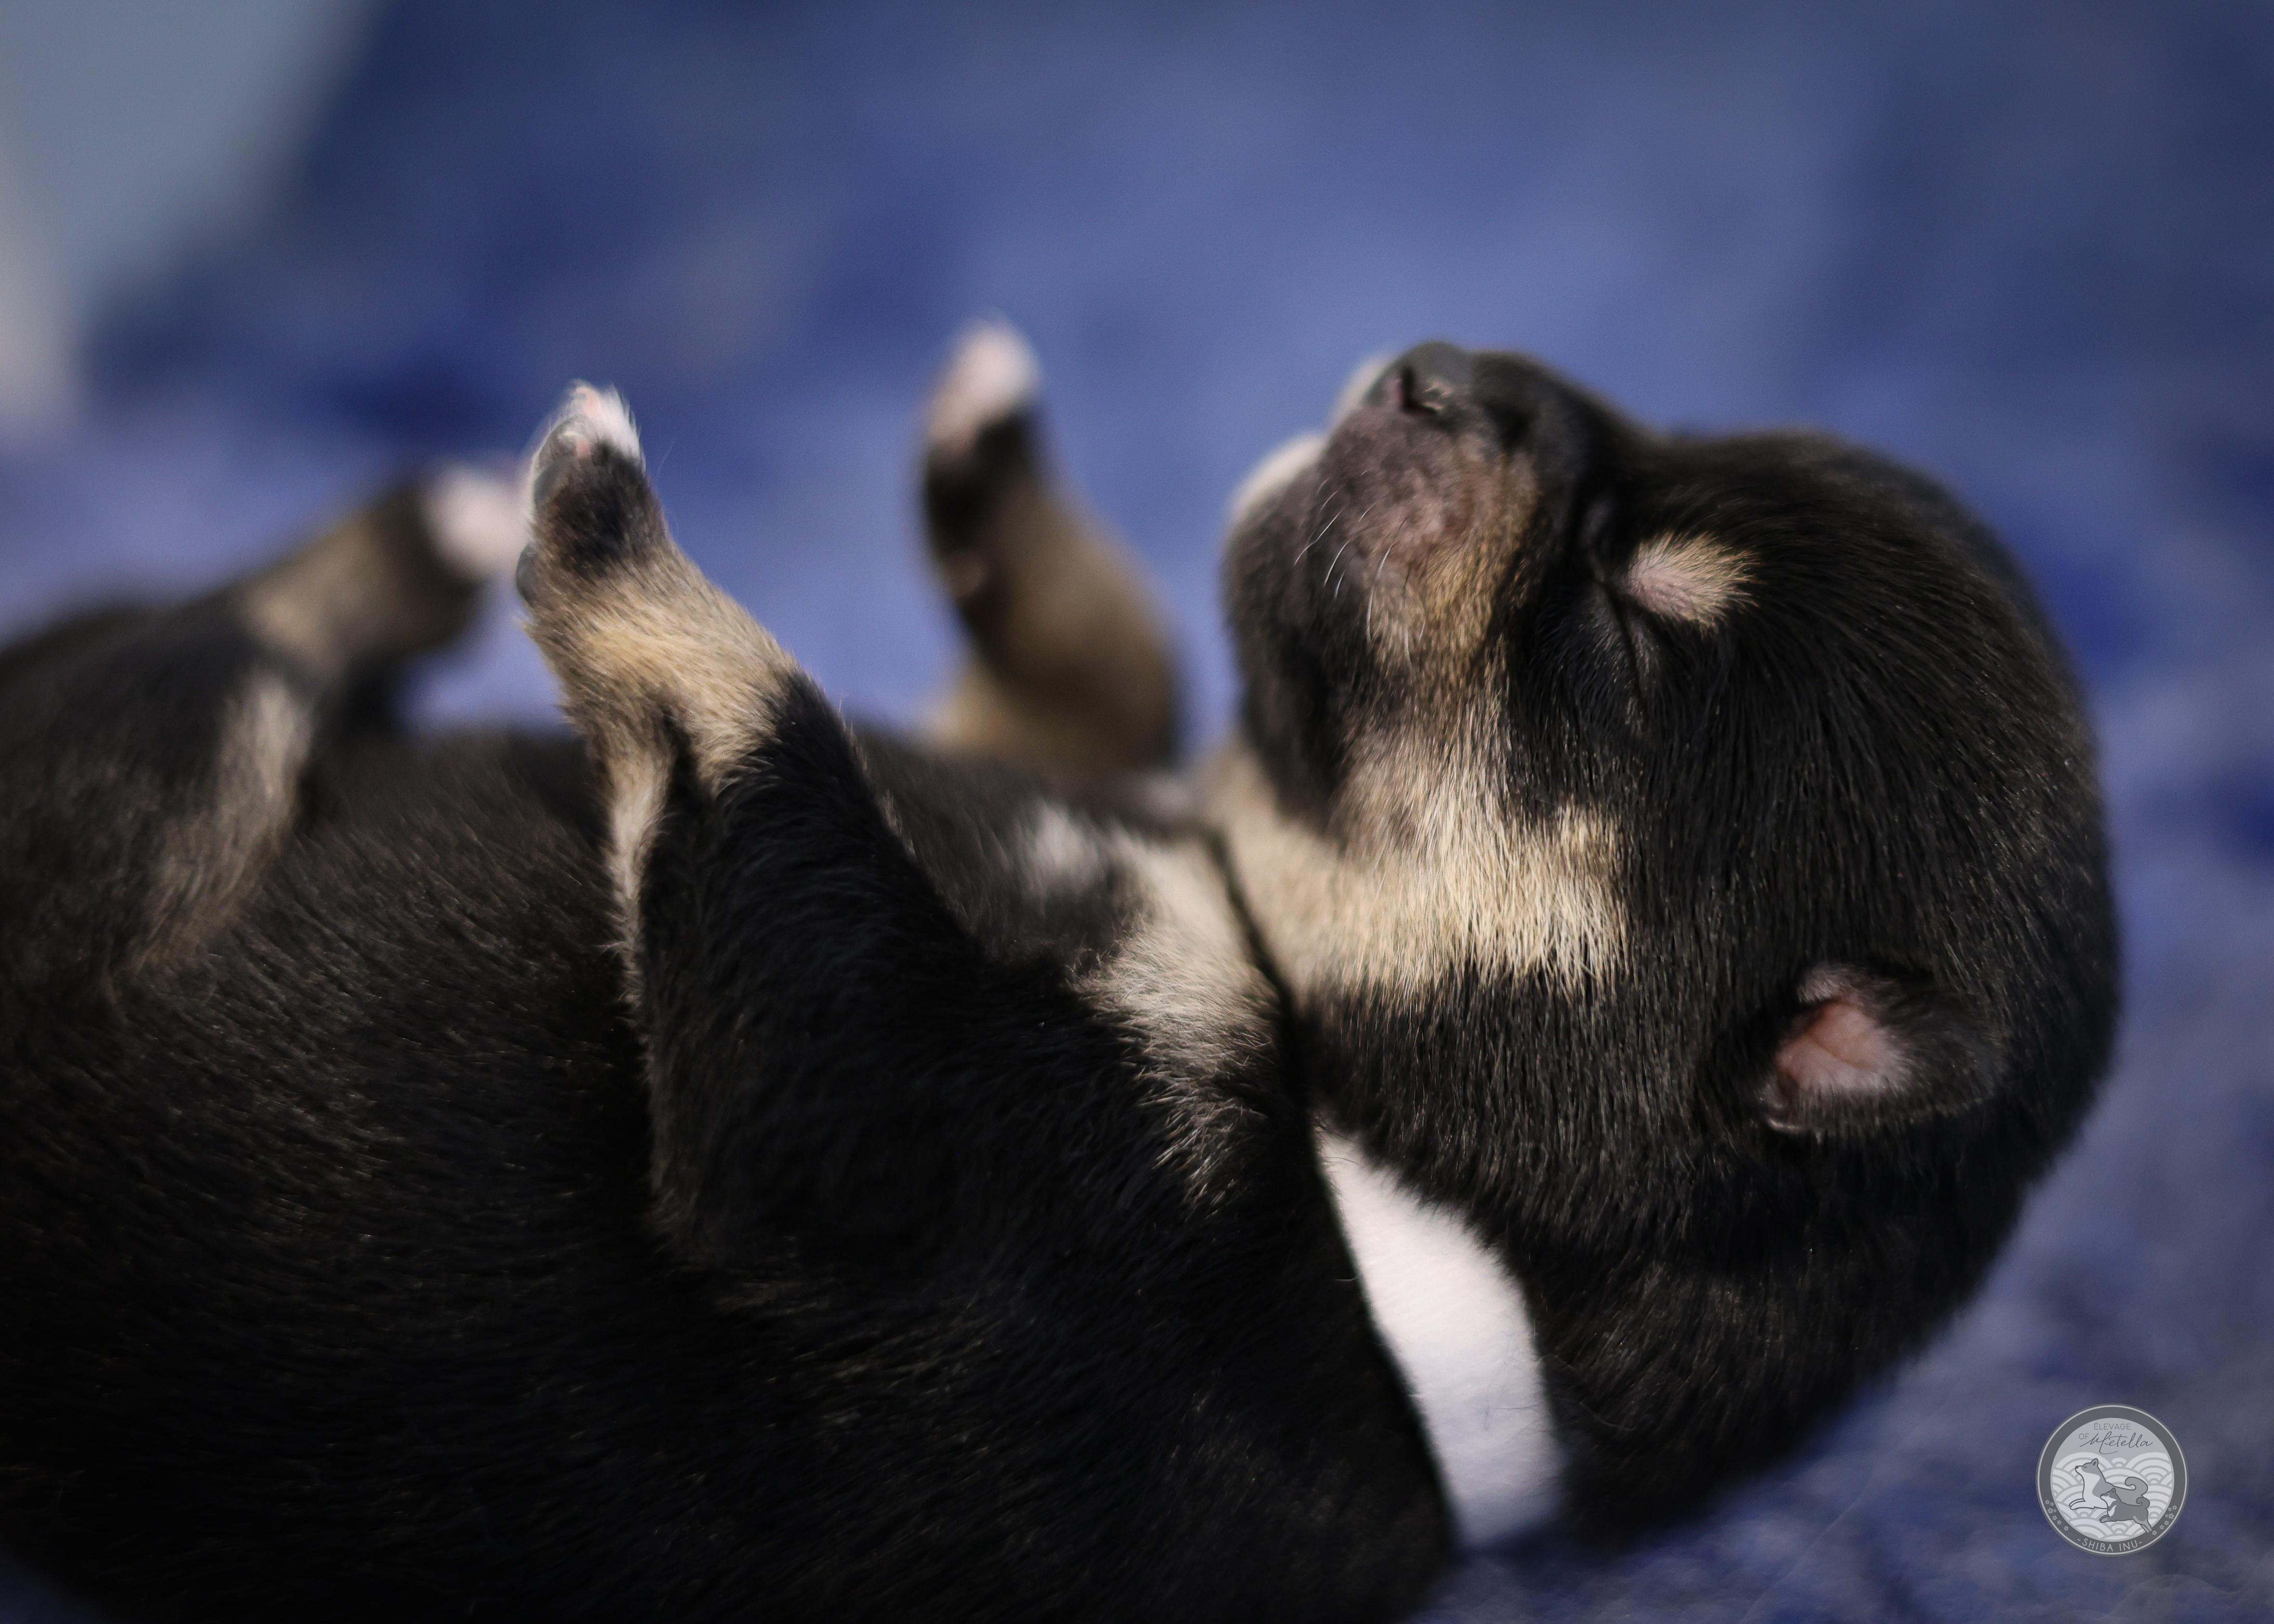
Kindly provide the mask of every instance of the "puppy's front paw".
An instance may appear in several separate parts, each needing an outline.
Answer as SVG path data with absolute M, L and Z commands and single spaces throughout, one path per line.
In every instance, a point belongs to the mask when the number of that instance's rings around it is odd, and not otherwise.
M 1039 369 L 1025 339 L 1002 320 L 976 322 L 961 335 L 934 394 L 926 419 L 922 491 L 928 542 L 943 582 L 970 636 L 974 660 L 931 723 L 934 737 L 953 747 L 1061 770 L 1110 771 L 1163 765 L 1173 751 L 1176 688 L 1163 629 L 1134 568 L 1120 546 L 1063 491 L 1050 471 L 1040 421 Z
M 679 740 L 691 748 L 700 775 L 714 785 L 725 778 L 765 733 L 773 700 L 794 667 L 775 641 L 706 579 L 673 541 L 644 466 L 631 417 L 616 394 L 578 383 L 544 430 L 531 459 L 527 483 L 529 542 L 516 575 L 534 637 L 561 684 L 568 711 L 614 778 L 645 780 Z
M 1036 417 L 1040 377 L 1034 354 L 1017 330 L 997 319 L 975 323 L 962 334 L 933 394 L 925 421 L 923 494 L 931 551 L 952 599 L 968 611 L 983 589 L 1002 586 L 1005 571 L 1017 568 L 1014 557 L 1050 536 L 1054 508 L 1040 470 Z

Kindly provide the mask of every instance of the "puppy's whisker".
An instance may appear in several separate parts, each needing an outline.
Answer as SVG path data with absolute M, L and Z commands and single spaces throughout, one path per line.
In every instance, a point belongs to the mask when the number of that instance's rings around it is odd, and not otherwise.
M 1336 575 L 1342 559 L 1354 538 L 1356 526 L 1354 526 L 1353 533 L 1346 538 L 1329 563 L 1326 574 L 1327 580 L 1334 583 L 1337 598 L 1341 590 L 1341 582 Z M 1362 525 L 1374 508 L 1370 505 L 1360 515 L 1358 524 Z
M 1345 509 L 1340 505 L 1321 526 L 1318 532 L 1309 538 L 1299 551 L 1294 560 L 1295 566 L 1299 567 L 1313 548 L 1323 540 Z
M 1369 579 L 1367 604 L 1367 634 L 1370 643 L 1379 641 L 1376 626 L 1381 577 L 1389 555 L 1386 549 L 1378 554 L 1375 565 Z M 1410 628 L 1399 628 L 1399 645 L 1402 651 L 1411 646 Z

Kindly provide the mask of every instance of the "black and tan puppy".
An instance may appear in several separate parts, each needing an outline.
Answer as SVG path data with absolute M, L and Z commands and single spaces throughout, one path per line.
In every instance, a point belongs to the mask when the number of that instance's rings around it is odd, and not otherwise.
M 1961 1301 L 2089 1095 L 2109 1034 L 2112 947 L 2089 741 L 2050 636 L 1993 543 L 1929 485 L 1816 439 L 1675 441 L 1642 432 L 1525 361 L 1426 345 L 1371 379 L 1328 437 L 1276 460 L 1236 518 L 1227 577 L 1249 695 L 1194 816 L 1164 781 L 1069 776 L 1161 757 L 1174 713 L 1157 633 L 1122 564 L 1041 477 L 1023 354 L 999 332 L 967 349 L 934 418 L 927 501 L 976 658 L 930 747 L 847 727 L 785 652 L 673 545 L 621 404 L 580 388 L 534 455 L 523 593 L 581 740 L 396 737 L 377 698 L 391 665 L 453 630 L 476 580 L 451 504 L 404 498 L 198 605 L 68 623 L 0 662 L 0 1536 L 132 1618 L 1385 1618 L 1416 1601 L 1448 1551 L 1553 1512 L 1615 1524 L 1676 1507 L 1777 1447 Z

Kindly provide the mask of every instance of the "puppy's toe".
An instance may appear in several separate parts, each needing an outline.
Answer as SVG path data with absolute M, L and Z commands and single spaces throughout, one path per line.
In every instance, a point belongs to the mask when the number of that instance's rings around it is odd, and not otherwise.
M 581 381 L 573 384 L 541 436 L 534 461 L 539 473 L 564 461 L 594 461 L 604 449 L 633 464 L 644 467 L 644 459 L 635 424 L 619 393 L 612 389 L 602 389 Z
M 528 547 L 516 575 L 523 598 L 541 612 L 547 594 L 615 572 L 669 545 L 658 503 L 648 480 L 636 429 L 629 413 L 616 393 L 578 382 L 545 428 L 531 457 L 527 485 Z
M 1040 373 L 1034 354 L 1020 333 L 998 317 L 973 323 L 960 337 L 930 403 L 926 424 L 927 462 L 934 465 L 953 464 L 969 459 L 989 430 L 1029 414 L 1039 391 Z

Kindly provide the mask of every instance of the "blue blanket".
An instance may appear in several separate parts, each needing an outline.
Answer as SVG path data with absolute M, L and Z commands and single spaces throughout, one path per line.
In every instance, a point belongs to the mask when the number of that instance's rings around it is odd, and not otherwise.
M 110 585 L 203 583 L 418 457 L 517 447 L 571 376 L 626 390 L 687 546 L 854 708 L 909 716 L 948 667 L 952 629 L 915 556 L 910 456 L 914 414 L 945 341 L 967 316 L 1000 309 L 1028 331 L 1045 365 L 1063 460 L 1162 582 L 1195 675 L 1193 741 L 1222 726 L 1231 686 L 1212 591 L 1220 506 L 1246 463 L 1321 412 L 1358 357 L 1433 335 L 1534 351 L 1651 420 L 1706 427 L 1809 421 L 1888 449 L 1945 477 L 2010 538 L 2072 640 L 2103 731 L 2127 938 L 2126 1038 L 2105 1100 L 1976 1304 L 1922 1358 L 1849 1406 L 1800 1456 L 1633 1550 L 1592 1553 L 1552 1534 L 1464 1565 L 1427 1615 L 1448 1620 L 2253 1619 L 2274 1609 L 2274 11 L 2252 4 L 1822 6 L 1604 0 L 1556 6 L 1110 4 L 952 7 L 869 0 L 795 6 L 394 0 L 288 188 L 260 217 L 114 307 L 98 335 L 91 415 L 50 444 L 0 454 L 0 616 L 11 627 Z M 2035 1501 L 2037 1455 L 2058 1421 L 2098 1401 L 2147 1408 L 2181 1440 L 2192 1487 L 2176 1530 L 2143 1553 L 2101 1559 L 2057 1539 Z M 473 650 L 433 673 L 419 702 L 430 718 L 546 712 L 546 676 L 501 607 Z M 12 1569 L 0 1572 L 0 1621 L 86 1618 Z

